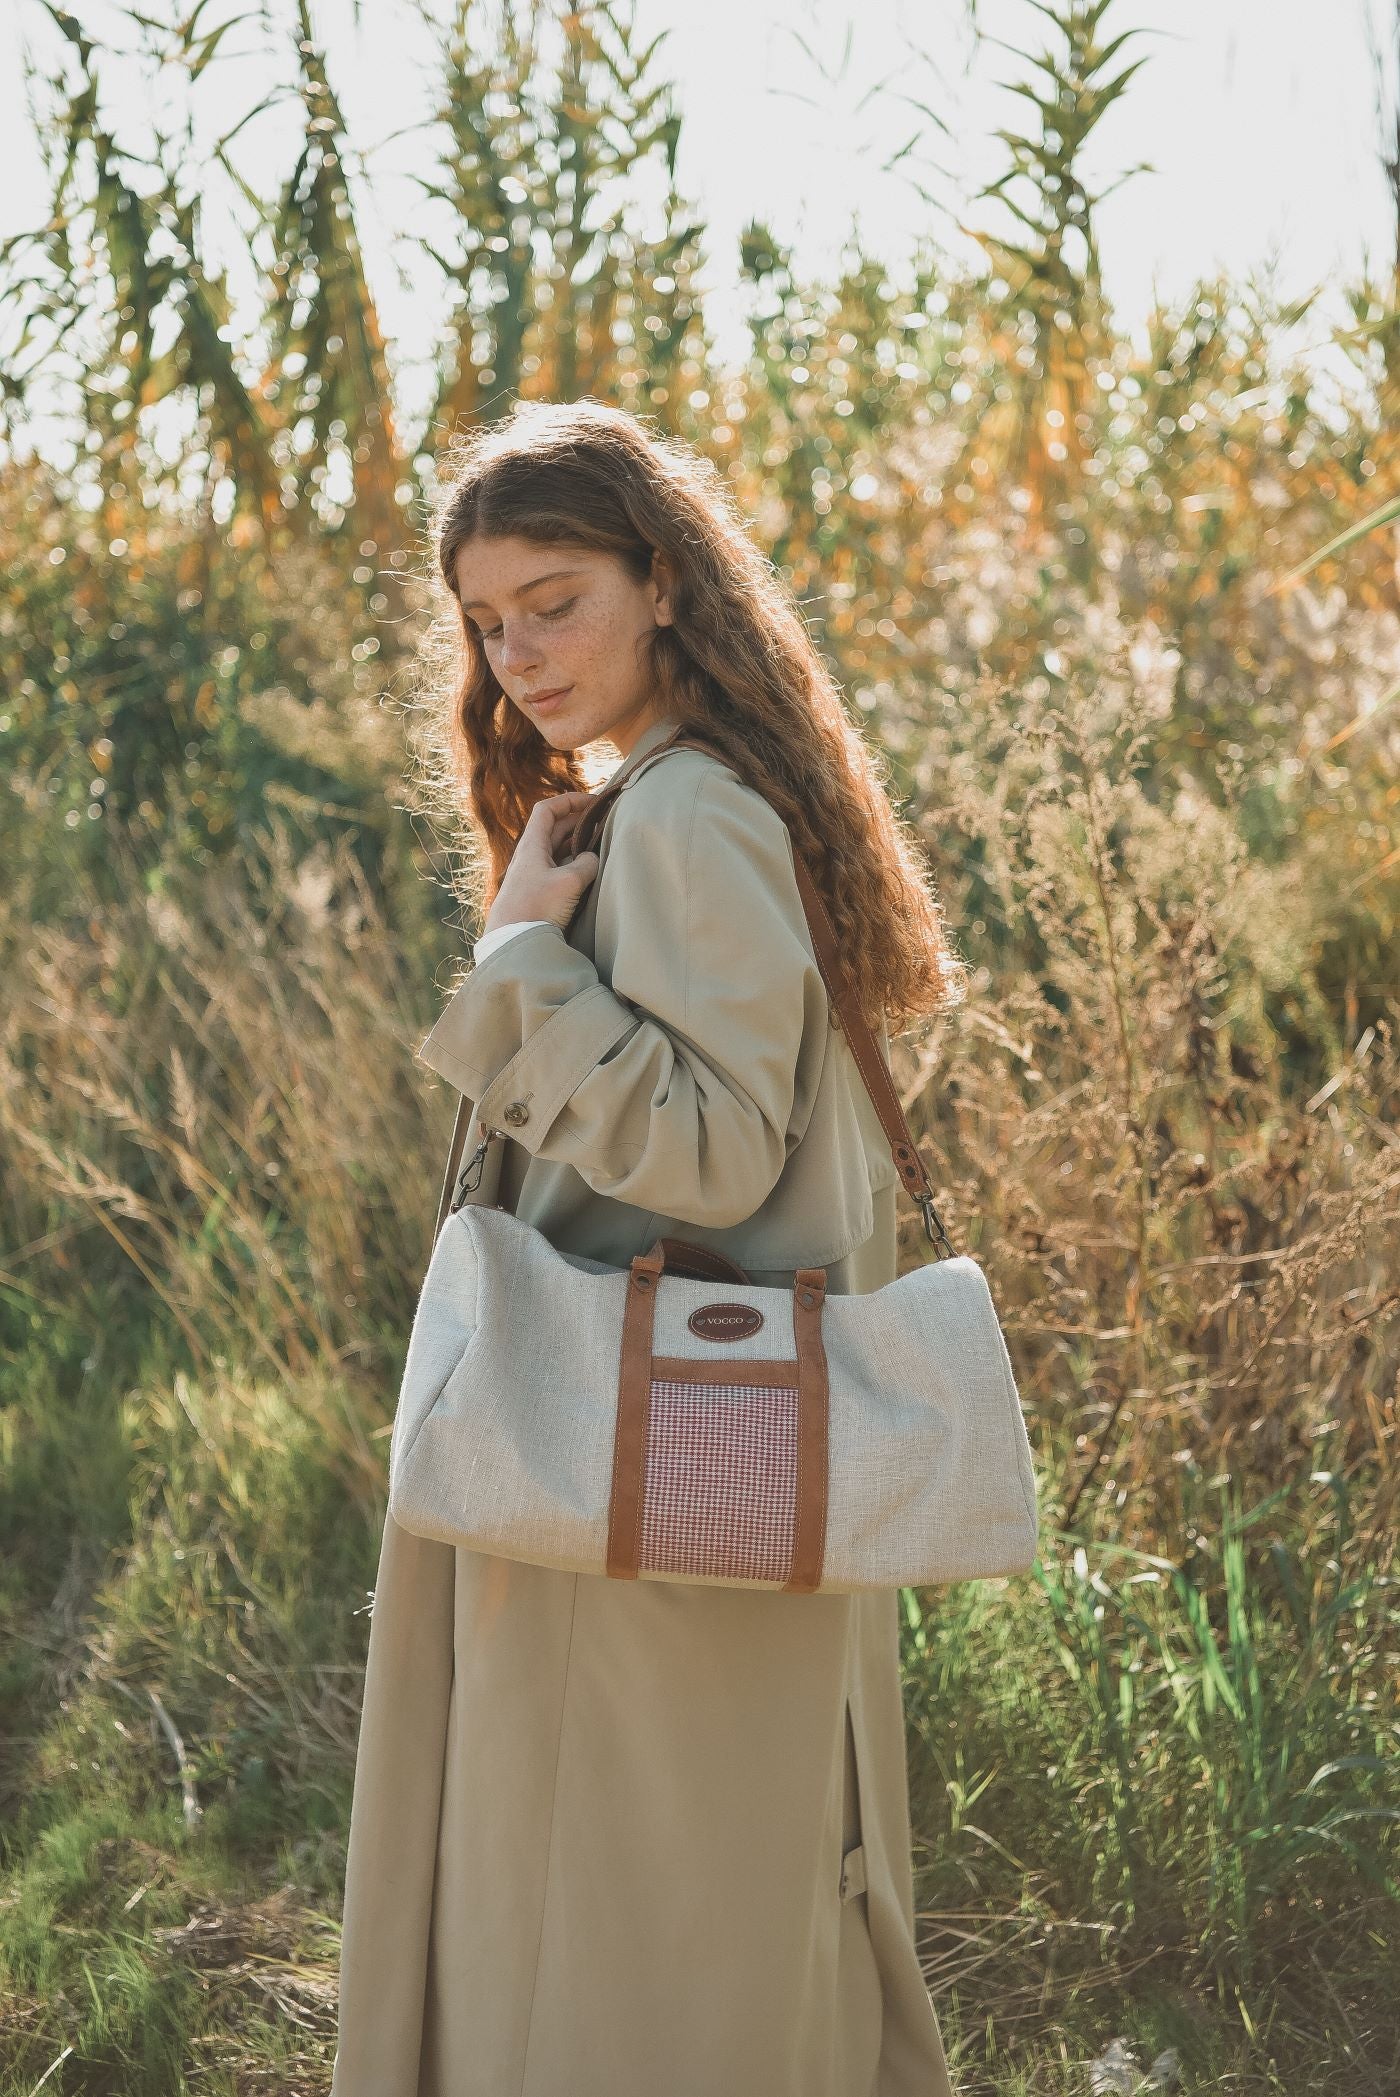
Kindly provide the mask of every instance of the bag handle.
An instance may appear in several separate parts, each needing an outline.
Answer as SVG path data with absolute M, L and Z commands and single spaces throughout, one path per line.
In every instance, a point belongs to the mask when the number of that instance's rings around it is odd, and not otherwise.
M 797 884 L 815 953 L 832 1008 L 851 1049 L 859 1074 L 887 1139 L 900 1184 L 921 1209 L 928 1239 L 951 1255 L 955 1252 L 934 1206 L 932 1182 L 924 1159 L 915 1144 L 887 1063 L 870 1026 L 861 1013 L 842 962 L 837 937 L 818 886 L 794 842 L 793 855 Z M 571 850 L 589 849 L 587 840 L 613 800 L 644 766 L 614 786 L 604 786 L 576 821 L 570 839 Z M 435 1227 L 435 1236 L 451 1207 L 454 1180 L 467 1135 L 467 1102 L 460 1102 Z M 645 766 L 677 747 L 693 748 L 731 763 L 725 752 L 682 727 L 645 757 Z
M 663 1270 L 668 1273 L 707 1282 L 732 1281 L 747 1285 L 749 1277 L 742 1266 L 717 1250 L 673 1237 L 665 1237 L 655 1240 L 650 1250 L 660 1255 Z

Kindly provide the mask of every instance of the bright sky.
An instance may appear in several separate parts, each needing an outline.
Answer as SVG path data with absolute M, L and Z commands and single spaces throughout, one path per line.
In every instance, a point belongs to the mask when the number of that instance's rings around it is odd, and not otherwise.
M 737 233 L 750 216 L 764 217 L 812 272 L 829 267 L 853 229 L 895 267 L 926 232 L 960 255 L 972 252 L 955 223 L 997 224 L 995 208 L 971 200 L 1004 163 L 995 127 L 1021 124 L 1030 107 L 999 84 L 1028 70 L 1002 42 L 1044 49 L 1050 26 L 1026 0 L 977 0 L 984 41 L 974 48 L 967 0 L 859 0 L 635 0 L 638 29 L 667 35 L 661 49 L 684 116 L 678 181 L 707 222 L 710 308 L 723 353 L 741 355 L 745 341 L 737 279 Z M 1338 314 L 1340 283 L 1388 266 L 1395 250 L 1393 211 L 1380 165 L 1373 52 L 1393 30 L 1395 0 L 1116 0 L 1104 30 L 1151 29 L 1132 48 L 1148 61 L 1100 128 L 1089 176 L 1096 190 L 1141 159 L 1155 168 L 1124 183 L 1099 208 L 1098 227 L 1108 289 L 1123 324 L 1136 326 L 1156 295 L 1176 298 L 1218 267 L 1238 279 L 1258 271 L 1288 295 L 1328 286 L 1327 313 Z M 443 309 L 430 266 L 415 260 L 402 236 L 420 214 L 411 174 L 428 162 L 422 139 L 393 136 L 422 117 L 432 93 L 422 65 L 428 39 L 403 0 L 312 0 L 312 22 L 329 49 L 331 74 L 372 174 L 362 225 L 369 266 L 396 361 L 412 392 L 413 365 L 426 368 Z M 26 119 L 18 62 L 23 43 L 46 57 L 60 41 L 38 0 L 0 0 L 0 237 L 38 222 L 44 206 L 41 173 Z M 273 65 L 254 20 L 232 33 L 225 48 L 249 54 L 222 68 L 210 109 L 224 124 L 287 74 L 286 60 Z M 922 180 L 936 200 L 930 205 L 887 160 L 919 120 L 900 92 L 931 105 L 953 133 L 928 132 Z M 257 178 L 270 188 L 290 163 L 291 132 L 278 114 L 262 119 L 266 158 Z M 144 113 L 134 78 L 115 73 L 106 118 L 120 138 Z M 68 0 L 88 29 L 110 34 L 118 18 L 110 0 Z M 1321 316 L 1303 326 L 1304 342 L 1326 335 Z

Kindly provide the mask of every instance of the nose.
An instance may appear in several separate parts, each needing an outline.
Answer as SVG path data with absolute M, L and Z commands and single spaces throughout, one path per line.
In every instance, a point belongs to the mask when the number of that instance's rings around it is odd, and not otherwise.
M 499 655 L 500 668 L 511 677 L 521 677 L 531 670 L 538 659 L 538 648 L 531 642 L 527 629 L 504 620 Z

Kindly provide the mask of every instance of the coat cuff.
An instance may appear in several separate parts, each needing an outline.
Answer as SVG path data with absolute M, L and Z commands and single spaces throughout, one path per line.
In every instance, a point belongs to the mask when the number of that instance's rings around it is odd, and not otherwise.
M 484 932 L 477 939 L 473 948 L 473 959 L 477 962 L 484 961 L 496 948 L 520 933 L 537 925 L 553 921 L 536 919 L 513 921 Z
M 606 1052 L 639 1025 L 637 1013 L 614 997 L 587 956 L 570 946 L 557 926 L 543 922 L 502 943 L 467 973 L 418 1051 L 418 1057 L 473 1100 L 476 1118 L 486 1126 L 502 1129 L 529 1151 L 536 1150 L 569 1097 Z

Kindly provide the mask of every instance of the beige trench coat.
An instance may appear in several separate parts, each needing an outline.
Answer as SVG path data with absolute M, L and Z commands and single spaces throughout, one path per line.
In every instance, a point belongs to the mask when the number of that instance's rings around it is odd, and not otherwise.
M 386 1518 L 373 1607 L 348 1852 L 334 2097 L 949 2097 L 943 2049 L 915 1952 L 895 1593 L 805 1595 L 565 1574 L 419 1539 Z M 663 1234 L 717 1246 L 763 1283 L 790 1285 L 796 1265 L 825 1265 L 831 1292 L 872 1290 L 895 1275 L 895 1183 L 887 1143 L 829 1011 L 796 888 L 788 832 L 774 811 L 718 758 L 688 750 L 644 762 L 675 723 L 650 728 L 612 777 L 626 780 L 599 836 L 600 870 L 569 925 L 518 932 L 469 972 L 419 1052 L 508 1137 L 476 1198 L 503 1201 L 558 1246 L 623 1266 Z

